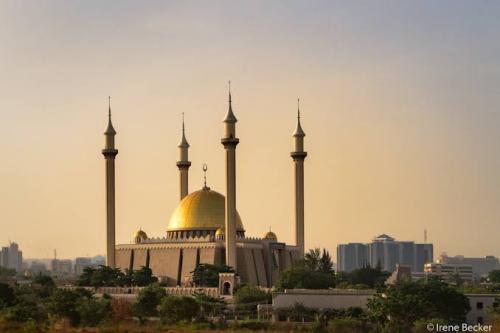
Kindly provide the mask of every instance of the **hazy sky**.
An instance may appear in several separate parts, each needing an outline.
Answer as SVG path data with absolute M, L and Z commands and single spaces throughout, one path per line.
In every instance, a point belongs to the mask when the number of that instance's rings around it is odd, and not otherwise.
M 186 112 L 187 137 L 191 145 L 190 191 L 202 187 L 202 163 L 208 163 L 208 183 L 214 189 L 224 193 L 224 151 L 220 141 L 223 134 L 222 120 L 227 109 L 227 80 L 232 79 L 234 107 L 240 144 L 237 150 L 237 205 L 248 235 L 261 236 L 271 227 L 281 241 L 292 242 L 293 208 L 293 166 L 290 155 L 298 96 L 301 100 L 306 143 L 306 248 L 321 246 L 334 251 L 339 242 L 367 242 L 382 232 L 401 240 L 422 241 L 425 227 L 437 254 L 500 255 L 500 2 L 494 1 L 135 1 L 0 1 L 0 180 L 0 244 L 17 240 L 27 257 L 50 257 L 55 247 L 61 258 L 105 253 L 105 200 L 103 147 L 108 95 L 112 96 L 113 119 L 117 133 L 117 242 L 131 242 L 134 231 L 141 227 L 151 236 L 164 236 L 170 216 L 178 202 L 177 144 L 180 138 L 181 113 Z

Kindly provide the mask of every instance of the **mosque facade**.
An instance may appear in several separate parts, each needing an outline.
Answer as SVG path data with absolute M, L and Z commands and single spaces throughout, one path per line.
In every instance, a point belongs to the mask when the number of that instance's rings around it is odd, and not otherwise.
M 295 170 L 294 180 L 295 186 L 295 221 L 294 225 L 295 246 L 279 242 L 276 234 L 270 231 L 261 238 L 246 236 L 243 222 L 236 208 L 236 150 L 239 140 L 236 135 L 236 118 L 232 107 L 231 92 L 229 92 L 229 106 L 224 121 L 224 133 L 221 142 L 226 154 L 226 195 L 216 192 L 206 185 L 199 190 L 189 193 L 189 145 L 185 135 L 184 120 L 182 126 L 182 136 L 179 145 L 179 160 L 176 164 L 179 170 L 180 203 L 172 214 L 165 234 L 160 237 L 150 237 L 142 230 L 137 231 L 131 244 L 115 244 L 115 159 L 118 153 L 114 140 L 116 133 L 111 121 L 111 110 L 109 106 L 108 125 L 105 134 L 105 147 L 102 151 L 105 158 L 106 170 L 106 201 L 107 265 L 123 269 L 138 269 L 144 266 L 149 267 L 155 275 L 170 286 L 191 286 L 191 273 L 198 264 L 228 265 L 234 268 L 240 282 L 265 287 L 272 287 L 282 271 L 288 268 L 304 255 L 304 161 L 307 155 L 304 149 L 304 132 L 301 126 L 299 109 L 296 128 L 293 134 L 294 150 L 291 154 Z

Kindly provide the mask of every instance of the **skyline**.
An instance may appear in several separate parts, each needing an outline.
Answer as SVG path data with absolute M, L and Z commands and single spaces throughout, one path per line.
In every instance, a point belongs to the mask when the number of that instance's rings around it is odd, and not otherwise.
M 2 235 L 0 243 L 16 240 L 27 257 L 49 256 L 56 247 L 61 258 L 105 253 L 104 161 L 101 154 L 107 117 L 107 98 L 110 94 L 117 149 L 117 243 L 129 242 L 139 226 L 151 236 L 164 236 L 169 218 L 178 203 L 177 145 L 181 134 L 181 113 L 185 113 L 187 138 L 191 146 L 190 193 L 203 187 L 203 163 L 208 165 L 207 182 L 214 190 L 224 193 L 223 118 L 227 108 L 227 79 L 232 81 L 233 108 L 238 121 L 237 205 L 248 235 L 260 237 L 271 227 L 279 239 L 293 244 L 293 188 L 292 135 L 296 119 L 296 101 L 299 97 L 308 158 L 305 163 L 305 248 L 326 247 L 334 257 L 336 244 L 367 241 L 384 232 L 400 240 L 422 241 L 425 228 L 438 256 L 443 250 L 451 255 L 500 256 L 497 236 L 500 232 L 500 131 L 500 21 L 500 3 L 469 4 L 461 1 L 423 2 L 408 4 L 386 1 L 384 7 L 369 3 L 317 2 L 314 6 L 299 2 L 251 3 L 219 1 L 212 6 L 191 2 L 154 2 L 144 5 L 126 1 L 119 4 L 56 1 L 44 4 L 8 2 L 0 3 L 0 115 L 0 147 L 3 152 L 1 204 Z

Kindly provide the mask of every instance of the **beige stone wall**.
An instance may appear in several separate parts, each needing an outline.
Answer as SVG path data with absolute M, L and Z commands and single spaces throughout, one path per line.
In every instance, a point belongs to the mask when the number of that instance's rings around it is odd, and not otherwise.
M 195 269 L 196 266 L 197 250 L 196 248 L 184 248 L 183 251 L 182 271 L 181 276 L 181 286 L 184 282 L 186 277 L 190 277 L 191 276 L 191 272 Z
M 313 290 L 307 291 L 299 290 L 295 291 L 291 290 L 284 293 L 277 293 L 273 294 L 273 309 L 292 308 L 295 304 L 299 303 L 308 308 L 321 309 L 340 309 L 352 307 L 359 307 L 366 308 L 368 300 L 372 297 L 375 291 L 371 290 L 349 292 L 349 290 Z
M 180 250 L 179 248 L 163 249 L 154 249 L 154 248 L 150 250 L 150 267 L 154 275 L 159 277 L 166 278 L 168 286 L 173 286 L 177 285 L 178 272 L 179 268 L 179 262 Z
M 133 268 L 135 270 L 137 270 L 144 266 L 146 266 L 147 262 L 147 249 L 134 249 L 134 253 Z
M 264 257 L 263 250 L 261 249 L 254 249 L 253 252 L 257 269 L 257 273 L 258 281 L 260 286 L 268 286 L 267 275 L 267 268 L 264 263 Z
M 130 249 L 126 249 L 124 250 L 118 250 L 115 255 L 116 257 L 116 267 L 121 269 L 123 271 L 130 268 L 130 264 L 132 251 Z
M 201 248 L 200 251 L 200 263 L 209 264 L 215 264 L 215 248 Z

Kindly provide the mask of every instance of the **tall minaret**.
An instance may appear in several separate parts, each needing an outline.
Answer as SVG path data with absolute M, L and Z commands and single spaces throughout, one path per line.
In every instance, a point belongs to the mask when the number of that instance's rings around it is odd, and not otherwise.
M 223 121 L 225 124 L 225 135 L 221 141 L 225 149 L 226 155 L 226 199 L 225 206 L 226 210 L 225 217 L 225 239 L 226 261 L 226 265 L 237 269 L 236 245 L 236 161 L 236 147 L 239 142 L 239 138 L 236 138 L 235 127 L 237 120 L 233 112 L 232 107 L 230 84 L 229 81 L 229 106 L 228 111 Z
M 179 160 L 176 164 L 179 170 L 180 182 L 180 200 L 187 196 L 189 192 L 188 187 L 188 171 L 191 164 L 188 158 L 188 151 L 190 146 L 186 139 L 185 134 L 184 113 L 182 113 L 182 135 L 181 140 L 178 146 L 180 155 L 179 156 Z
M 304 161 L 308 153 L 304 151 L 304 140 L 305 134 L 301 126 L 300 119 L 300 110 L 299 99 L 298 102 L 298 109 L 297 124 L 293 134 L 294 142 L 294 150 L 291 154 L 295 167 L 295 243 L 299 250 L 300 256 L 304 255 Z
M 115 150 L 114 139 L 116 132 L 112 124 L 111 117 L 110 98 L 109 96 L 108 109 L 108 123 L 105 133 L 104 131 L 105 139 L 105 148 L 102 150 L 106 163 L 106 227 L 107 265 L 111 267 L 116 267 L 115 260 L 115 157 L 118 153 L 117 148 Z

